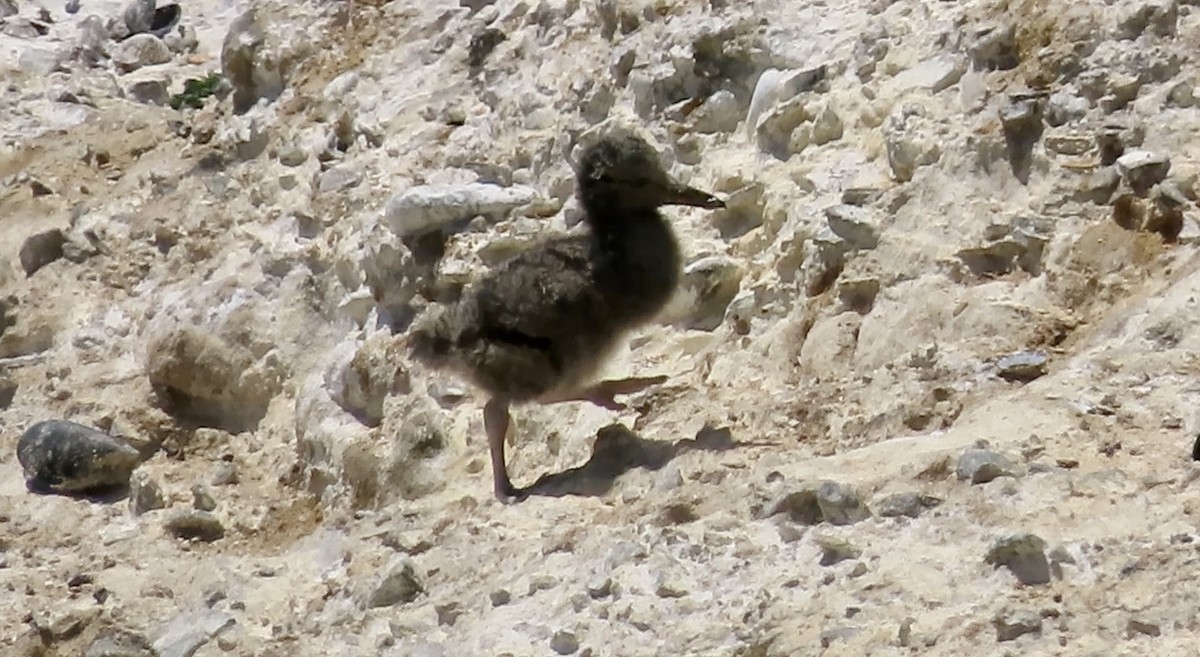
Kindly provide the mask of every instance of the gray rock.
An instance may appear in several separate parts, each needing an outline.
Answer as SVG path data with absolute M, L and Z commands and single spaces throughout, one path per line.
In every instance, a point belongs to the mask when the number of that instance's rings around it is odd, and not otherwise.
M 127 85 L 125 90 L 128 96 L 139 103 L 166 106 L 170 101 L 166 78 L 154 77 L 135 81 Z
M 266 412 L 267 405 L 278 390 L 281 382 L 257 365 L 253 354 L 245 347 L 228 341 L 194 326 L 168 327 L 149 336 L 147 347 L 146 373 L 162 404 L 170 411 L 206 425 L 236 432 L 256 426 Z
M 913 103 L 907 103 L 894 110 L 883 123 L 883 131 L 889 166 L 895 179 L 900 182 L 911 181 L 918 168 L 936 163 L 941 158 L 941 149 L 925 111 L 921 106 Z
M 838 236 L 842 238 L 851 249 L 873 249 L 877 247 L 879 242 L 879 233 L 878 222 L 869 210 L 851 205 L 835 205 L 825 209 L 825 215 L 830 229 Z
M 763 198 L 765 187 L 761 182 L 752 182 L 732 192 L 726 198 L 726 207 L 711 214 L 711 220 L 723 239 L 730 240 L 741 236 L 763 225 Z
M 435 605 L 435 612 L 437 616 L 437 621 L 439 626 L 453 626 L 457 620 L 464 612 L 462 606 L 457 602 L 440 605 Z
M 1073 196 L 1073 199 L 1082 202 L 1107 205 L 1120 184 L 1121 178 L 1115 167 L 1107 166 L 1093 171 L 1085 179 Z
M 915 518 L 927 510 L 941 504 L 942 500 L 938 498 L 913 492 L 902 492 L 886 496 L 874 503 L 875 513 L 882 517 L 899 517 L 904 516 Z
M 1019 62 L 1019 53 L 1016 42 L 1016 28 L 1014 23 L 1006 23 L 998 25 L 986 25 L 975 29 L 971 35 L 967 48 L 973 67 L 977 70 L 1008 70 L 1016 67 Z
M 872 277 L 839 280 L 837 292 L 839 299 L 845 307 L 861 314 L 868 314 L 871 310 L 881 287 L 879 279 Z
M 795 97 L 780 104 L 758 119 L 755 128 L 756 145 L 761 152 L 768 153 L 785 162 L 790 156 L 802 152 L 811 141 L 812 126 L 806 124 L 814 118 L 809 112 L 807 107 L 808 101 L 803 97 Z
M 602 599 L 612 594 L 613 590 L 613 581 L 609 576 L 602 580 L 588 585 L 587 590 L 588 595 L 593 599 Z
M 688 310 L 682 322 L 689 328 L 710 331 L 721 325 L 727 308 L 739 291 L 743 273 L 742 268 L 731 259 L 721 256 L 710 256 L 698 260 L 685 267 L 680 283 L 680 292 L 688 298 Z
M 20 385 L 6 372 L 0 372 L 0 410 L 5 410 L 12 404 Z M 0 327 L 3 327 L 3 318 L 0 316 Z M 2 332 L 3 328 L 0 328 L 0 332 Z
M 284 88 L 282 66 L 272 48 L 272 44 L 258 21 L 257 7 L 252 7 L 231 22 L 229 30 L 223 40 L 221 52 L 221 65 L 222 73 L 232 86 L 234 110 L 238 113 L 245 113 L 260 99 L 272 101 L 279 97 Z
M 921 62 L 912 68 L 902 72 L 895 77 L 893 83 L 898 91 L 909 89 L 926 89 L 933 95 L 957 83 L 966 70 L 966 63 L 962 57 L 952 54 L 942 54 Z
M 1123 126 L 1115 124 L 1101 126 L 1095 137 L 1096 145 L 1099 151 L 1101 165 L 1107 167 L 1115 164 L 1117 159 L 1125 153 L 1125 138 Z
M 1022 533 L 1003 537 L 994 541 L 987 552 L 985 559 L 987 563 L 997 567 L 1003 566 L 1008 568 L 1022 584 L 1028 585 L 1047 584 L 1050 580 L 1050 566 L 1045 552 L 1046 542 L 1035 534 Z
M 721 89 L 710 96 L 689 117 L 694 130 L 701 133 L 732 132 L 736 129 L 741 120 L 738 103 L 733 93 L 727 90 Z
M 1159 624 L 1136 618 L 1130 618 L 1127 624 L 1126 631 L 1127 638 L 1131 638 L 1139 635 L 1143 635 L 1153 637 L 1158 637 L 1162 634 Z
M 211 609 L 203 609 L 198 611 L 182 615 L 173 619 L 160 627 L 154 632 L 151 640 L 156 657 L 191 657 L 210 640 L 235 623 L 235 619 L 230 615 Z
M 559 630 L 551 638 L 550 646 L 557 654 L 566 655 L 575 653 L 579 648 L 579 642 L 574 633 L 564 630 Z
M 960 456 L 956 468 L 956 475 L 959 480 L 969 481 L 973 484 L 980 484 L 987 483 L 1001 476 L 1016 476 L 1016 467 L 1010 460 L 1002 455 L 987 449 L 972 448 L 967 450 Z
M 201 484 L 197 484 L 192 487 L 191 491 L 193 496 L 193 509 L 200 511 L 210 512 L 215 510 L 217 506 L 216 502 L 205 486 Z
M 204 542 L 212 542 L 223 538 L 225 533 L 223 525 L 217 517 L 210 512 L 195 510 L 182 510 L 172 514 L 166 519 L 164 526 L 167 532 L 178 538 L 186 540 L 196 540 Z
M 308 158 L 308 151 L 296 145 L 289 145 L 279 149 L 278 155 L 278 159 L 283 166 L 294 167 L 302 165 Z
M 212 485 L 217 486 L 223 486 L 237 484 L 240 478 L 237 468 L 233 463 L 227 462 L 222 462 L 217 465 L 211 481 Z
M 855 523 L 870 517 L 870 512 L 856 490 L 849 486 L 831 481 L 827 481 L 820 484 L 816 492 L 818 505 L 825 520 L 833 525 L 845 525 Z
M 973 275 L 983 277 L 1001 276 L 1009 273 L 1016 268 L 1018 259 L 1025 253 L 1025 247 L 1014 239 L 1003 239 L 978 247 L 972 247 L 959 250 L 956 255 L 967 267 Z
M 1116 161 L 1117 170 L 1130 186 L 1138 194 L 1145 194 L 1156 184 L 1163 181 L 1167 176 L 1171 167 L 1170 159 L 1165 155 L 1142 150 L 1135 150 L 1124 153 Z
M 139 516 L 149 511 L 166 508 L 166 501 L 160 487 L 156 481 L 147 474 L 140 472 L 135 472 L 130 480 L 130 489 L 129 500 L 131 513 L 135 516 Z
M 114 48 L 112 54 L 112 59 L 117 68 L 123 72 L 130 72 L 148 66 L 166 63 L 172 60 L 172 53 L 163 41 L 154 35 L 144 33 L 134 35 L 123 41 Z
M 767 504 L 763 509 L 762 517 L 766 518 L 785 513 L 791 521 L 804 525 L 815 525 L 820 523 L 823 517 L 816 490 L 812 488 L 781 494 Z
M 401 238 L 443 228 L 448 225 L 480 215 L 502 216 L 516 208 L 529 203 L 535 199 L 537 193 L 531 188 L 518 185 L 507 187 L 481 183 L 472 183 L 460 185 L 433 185 L 417 186 L 393 196 L 386 204 L 384 218 L 391 230 Z
M 19 69 L 28 74 L 38 76 L 45 76 L 51 73 L 62 70 L 64 62 L 67 58 L 67 54 L 63 50 L 51 47 L 47 48 L 30 46 L 22 49 L 19 54 L 17 64 Z
M 33 39 L 46 34 L 48 30 L 46 23 L 18 16 L 0 23 L 0 33 L 9 36 L 22 39 Z
M 125 441 L 98 430 L 68 421 L 50 420 L 36 423 L 23 433 L 17 444 L 17 455 L 29 486 L 35 490 L 51 489 L 67 492 L 84 492 L 127 485 L 133 470 L 142 461 L 139 452 Z
M 81 4 L 81 0 L 68 0 L 64 5 L 64 11 L 69 15 L 74 15 L 78 13 Z
M 16 0 L 0 0 L 0 18 L 4 18 L 15 15 L 17 14 L 19 10 L 17 5 Z
M 811 139 L 813 144 L 822 145 L 842 138 L 844 131 L 844 123 L 830 102 L 825 102 L 822 107 L 814 112 Z
M 27 276 L 31 276 L 41 268 L 63 257 L 66 237 L 60 229 L 53 229 L 45 232 L 35 234 L 26 239 L 19 250 L 19 258 L 23 269 Z
M 1125 3 L 1114 8 L 1124 12 L 1117 18 L 1116 35 L 1119 39 L 1133 40 L 1146 33 L 1162 37 L 1175 36 L 1177 29 L 1179 0 L 1138 0 L 1135 2 Z
M 416 572 L 413 563 L 407 558 L 395 564 L 370 595 L 368 603 L 371 608 L 390 606 L 414 601 L 424 590 Z
M 864 628 L 849 626 L 845 626 L 822 631 L 820 639 L 822 648 L 827 648 L 834 643 L 838 641 L 847 641 L 861 634 Z
M 318 176 L 318 192 L 324 194 L 338 192 L 358 186 L 363 181 L 363 175 L 361 171 L 344 166 L 340 166 L 329 169 Z
M 1042 618 L 1037 612 L 1026 610 L 1022 610 L 999 615 L 993 619 L 993 625 L 996 630 L 997 642 L 1003 642 L 1012 641 L 1023 635 L 1033 633 L 1040 633 L 1042 629 Z
M 492 606 L 497 607 L 509 604 L 512 598 L 510 592 L 505 589 L 498 589 L 493 591 L 489 595 L 489 599 Z
M 383 404 L 388 395 L 395 393 L 405 393 L 411 390 L 411 385 L 407 372 L 399 364 L 390 341 L 378 335 L 357 345 L 350 344 L 340 345 L 337 349 L 338 356 L 325 373 L 324 383 L 331 399 L 366 426 L 377 426 L 383 421 Z
M 154 20 L 156 0 L 133 0 L 126 7 L 123 13 L 123 18 L 129 35 L 133 35 L 148 32 Z
M 83 657 L 158 657 L 150 642 L 140 634 L 119 630 L 108 629 L 101 632 L 85 651 Z
M 1000 377 L 1008 381 L 1029 382 L 1046 374 L 1048 361 L 1046 354 L 1041 352 L 1018 352 L 1000 358 L 997 362 L 997 372 Z
M 820 565 L 827 567 L 843 561 L 859 558 L 862 554 L 862 549 L 843 539 L 829 536 L 823 536 L 817 535 L 815 539 L 821 551 Z
M 1181 108 L 1190 108 L 1195 106 L 1197 101 L 1194 86 L 1190 83 L 1186 81 L 1182 81 L 1171 87 L 1167 96 L 1167 101 L 1168 105 Z
M 748 136 L 754 136 L 761 128 L 765 114 L 779 103 L 786 103 L 807 92 L 815 90 L 828 76 L 828 67 L 823 64 L 811 68 L 783 71 L 772 68 L 763 71 L 756 82 L 746 114 L 746 129 Z M 803 105 L 802 100 L 795 105 Z

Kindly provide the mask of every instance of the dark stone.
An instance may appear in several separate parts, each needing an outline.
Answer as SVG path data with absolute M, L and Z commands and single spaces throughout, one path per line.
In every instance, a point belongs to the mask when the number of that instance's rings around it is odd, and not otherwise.
M 19 439 L 17 449 L 18 459 L 24 470 L 27 483 L 32 491 L 53 490 L 75 493 L 85 493 L 127 486 L 132 472 L 142 459 L 138 450 L 122 440 L 95 429 L 68 421 L 50 420 L 34 424 Z

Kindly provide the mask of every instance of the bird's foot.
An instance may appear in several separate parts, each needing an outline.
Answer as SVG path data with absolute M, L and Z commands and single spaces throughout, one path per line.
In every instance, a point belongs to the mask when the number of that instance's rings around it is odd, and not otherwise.
M 668 378 L 665 374 L 651 377 L 634 377 L 623 379 L 601 381 L 586 389 L 579 398 L 582 400 L 587 401 L 607 409 L 617 411 L 624 410 L 627 406 L 614 398 L 618 395 L 625 395 L 637 393 L 651 386 L 664 383 Z
M 509 482 L 496 482 L 494 489 L 495 497 L 501 504 L 508 505 L 515 504 L 523 501 L 529 497 L 528 489 L 515 487 Z

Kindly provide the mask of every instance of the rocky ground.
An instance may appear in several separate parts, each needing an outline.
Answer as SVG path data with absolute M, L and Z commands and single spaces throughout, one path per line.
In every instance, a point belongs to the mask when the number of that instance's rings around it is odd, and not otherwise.
M 1200 639 L 1200 597 L 1192 583 L 1200 559 L 1193 441 L 1200 428 L 1197 219 L 1200 113 L 1195 101 L 1200 13 L 1194 0 L 831 0 L 825 1 L 569 0 L 286 2 L 187 1 L 174 22 L 113 1 L 0 0 L 0 653 L 25 656 L 532 655 L 1193 655 Z M 428 301 L 452 299 L 476 276 L 546 231 L 573 230 L 579 219 L 570 165 L 582 137 L 614 121 L 639 125 L 677 177 L 728 199 L 726 212 L 669 208 L 689 263 L 677 303 L 609 363 L 609 376 L 669 374 L 620 414 L 578 404 L 517 409 L 509 466 L 518 485 L 553 472 L 542 494 L 508 507 L 492 499 L 479 395 L 458 381 L 406 362 L 398 336 Z M 28 489 L 17 451 L 20 435 L 43 420 L 68 420 L 115 435 L 138 450 L 127 491 L 80 494 Z

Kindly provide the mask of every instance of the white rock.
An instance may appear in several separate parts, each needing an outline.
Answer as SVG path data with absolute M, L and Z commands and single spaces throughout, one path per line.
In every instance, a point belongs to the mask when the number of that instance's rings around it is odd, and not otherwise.
M 967 69 L 966 60 L 959 55 L 944 54 L 926 60 L 896 76 L 892 82 L 893 94 L 913 89 L 927 89 L 930 93 L 935 94 L 957 83 Z
M 147 66 L 165 63 L 171 61 L 172 55 L 170 50 L 162 40 L 155 36 L 143 33 L 132 36 L 118 44 L 112 54 L 112 58 L 118 69 L 124 72 L 132 71 Z
M 720 90 L 708 98 L 692 115 L 693 126 L 696 131 L 704 133 L 723 132 L 733 131 L 737 126 L 740 119 L 738 112 L 738 105 L 735 96 L 729 90 Z
M 162 657 L 186 657 L 195 653 L 197 649 L 235 621 L 233 617 L 218 611 L 207 609 L 178 617 L 163 626 L 156 632 L 152 641 L 155 653 Z
M 141 103 L 160 105 L 166 105 L 169 101 L 168 82 L 165 76 L 159 75 L 154 75 L 130 81 L 125 84 L 125 91 L 127 96 Z
M 358 84 L 359 78 L 357 71 L 348 71 L 339 75 L 327 84 L 322 94 L 326 100 L 337 101 L 344 100 L 355 88 Z
M 811 140 L 815 144 L 820 145 L 842 138 L 844 129 L 843 122 L 830 103 L 826 103 L 823 108 L 816 112 L 816 117 L 813 122 Z
M 51 49 L 36 47 L 31 47 L 21 51 L 18 57 L 18 68 L 22 71 L 33 76 L 46 76 L 60 68 L 64 58 L 63 52 L 57 49 Z
M 849 205 L 836 205 L 826 209 L 825 213 L 829 227 L 837 236 L 845 240 L 850 247 L 856 249 L 873 249 L 878 245 L 879 237 L 879 229 L 869 210 Z
M 911 180 L 917 168 L 937 162 L 941 156 L 941 149 L 925 115 L 925 111 L 919 105 L 907 104 L 892 112 L 885 122 L 883 129 L 889 164 L 894 178 L 902 182 Z
M 535 199 L 537 193 L 531 188 L 522 186 L 502 187 L 480 182 L 460 185 L 427 185 L 415 187 L 391 197 L 385 208 L 384 218 L 391 229 L 400 237 L 422 233 L 454 222 L 480 215 L 504 214 Z
M 827 66 L 822 65 L 811 68 L 785 71 L 769 68 L 762 73 L 756 83 L 746 117 L 747 136 L 753 137 L 759 126 L 759 117 L 779 101 L 793 97 L 802 92 L 810 90 L 827 75 Z

